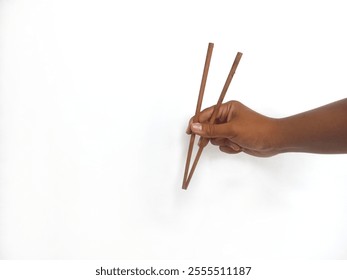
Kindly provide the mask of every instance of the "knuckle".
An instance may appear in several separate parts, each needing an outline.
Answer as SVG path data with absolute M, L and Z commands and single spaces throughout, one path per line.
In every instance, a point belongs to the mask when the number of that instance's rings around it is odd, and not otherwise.
M 229 110 L 233 112 L 237 112 L 243 105 L 241 102 L 234 100 L 232 101 L 230 101 L 229 106 Z
M 209 136 L 213 136 L 215 133 L 215 126 L 210 124 L 208 124 L 206 128 L 206 135 Z

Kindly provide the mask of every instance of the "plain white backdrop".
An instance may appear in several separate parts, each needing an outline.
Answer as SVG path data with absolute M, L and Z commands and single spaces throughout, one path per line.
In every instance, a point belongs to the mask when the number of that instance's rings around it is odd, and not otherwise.
M 0 258 L 5 259 L 207 259 L 230 259 L 243 258 L 266 259 L 347 259 L 347 155 L 286 154 L 264 159 L 241 154 L 232 156 L 221 153 L 211 145 L 205 149 L 188 191 L 180 190 L 189 138 L 185 133 L 187 122 L 194 113 L 208 41 L 215 44 L 203 107 L 215 105 L 237 50 L 244 54 L 225 100 L 236 99 L 259 112 L 272 117 L 284 117 L 347 97 L 346 11 L 344 1 L 157 1 L 37 1 L 7 0 L 0 3 Z

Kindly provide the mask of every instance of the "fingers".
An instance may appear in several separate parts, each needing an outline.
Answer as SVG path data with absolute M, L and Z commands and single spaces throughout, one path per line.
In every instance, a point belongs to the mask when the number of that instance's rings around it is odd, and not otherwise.
M 210 119 L 214 111 L 215 107 L 216 106 L 212 106 L 208 108 L 207 108 L 200 112 L 199 116 L 198 114 L 198 119 L 194 122 L 204 123 L 208 122 Z M 216 120 L 221 120 L 221 119 L 225 120 L 231 107 L 231 102 L 227 102 L 227 103 L 222 104 L 219 109 L 216 116 Z
M 229 140 L 230 139 L 224 138 L 214 138 L 210 140 L 211 144 L 218 146 L 228 146 Z
M 237 144 L 231 141 L 230 139 L 226 138 L 214 138 L 213 140 L 212 138 L 210 142 L 214 145 L 216 145 L 222 147 L 231 148 L 234 152 L 238 152 L 242 151 L 242 148 Z
M 230 154 L 236 154 L 241 152 L 241 150 L 236 151 L 232 148 L 228 146 L 220 146 L 220 150 L 223 152 Z
M 217 124 L 199 123 L 192 123 L 190 127 L 192 132 L 206 138 L 216 138 L 220 137 L 224 138 L 231 137 L 233 136 L 233 132 L 232 127 L 230 123 Z
M 215 105 L 211 107 L 207 108 L 200 112 L 196 121 L 194 122 L 198 122 L 202 123 L 207 122 L 209 121 L 213 113 Z
M 189 122 L 188 125 L 187 130 L 186 128 L 186 133 L 190 135 L 192 133 L 191 128 L 190 129 L 192 122 L 193 124 L 193 117 L 192 117 Z
M 234 151 L 238 152 L 242 151 L 242 148 L 238 145 L 230 141 L 228 146 L 232 148 Z
M 205 109 L 199 113 L 197 117 L 193 116 L 190 120 L 187 128 L 186 131 L 187 135 L 192 133 L 191 126 L 192 123 L 208 123 L 214 111 L 215 107 L 216 106 L 212 106 L 210 107 Z M 217 113 L 216 118 L 216 123 L 221 123 L 226 122 L 228 115 L 232 109 L 232 103 L 236 101 L 231 101 L 221 105 Z
M 208 122 L 212 115 L 214 110 L 214 106 L 209 108 L 208 108 L 204 110 L 195 118 L 195 116 L 192 117 L 189 121 L 188 128 L 187 126 L 186 132 L 187 134 L 191 134 L 192 133 L 191 126 L 194 122 Z

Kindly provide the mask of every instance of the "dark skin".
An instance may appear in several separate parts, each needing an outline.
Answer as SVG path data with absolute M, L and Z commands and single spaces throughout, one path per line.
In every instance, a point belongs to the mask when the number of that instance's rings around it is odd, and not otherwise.
M 232 154 L 243 152 L 254 156 L 263 157 L 267 157 L 286 152 L 301 152 L 327 154 L 334 154 L 347 153 L 347 99 L 343 99 L 315 109 L 284 118 L 271 118 L 258 113 L 254 111 L 237 101 L 232 101 L 222 104 L 219 110 L 216 120 L 216 124 L 207 124 L 213 112 L 214 107 L 207 108 L 199 114 L 197 123 L 193 123 L 191 118 L 187 132 L 189 134 L 193 133 L 210 139 L 212 144 L 219 146 L 221 151 Z

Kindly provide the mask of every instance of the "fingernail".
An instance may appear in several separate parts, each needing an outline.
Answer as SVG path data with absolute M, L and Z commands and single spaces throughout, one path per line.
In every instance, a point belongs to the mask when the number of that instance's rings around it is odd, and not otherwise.
M 196 131 L 201 131 L 202 129 L 202 125 L 199 123 L 192 123 L 192 129 Z
M 240 147 L 239 146 L 232 143 L 230 146 L 234 149 L 232 150 L 239 151 L 240 149 Z

